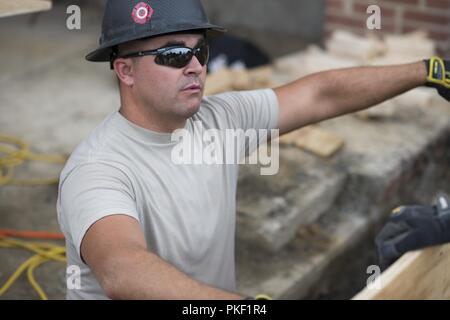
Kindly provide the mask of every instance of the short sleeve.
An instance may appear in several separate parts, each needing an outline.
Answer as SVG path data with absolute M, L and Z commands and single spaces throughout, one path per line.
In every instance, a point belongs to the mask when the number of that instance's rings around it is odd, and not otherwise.
M 277 97 L 273 89 L 262 89 L 258 90 L 233 92 L 229 92 L 213 96 L 205 97 L 206 103 L 218 119 L 217 122 L 224 128 L 228 128 L 246 131 L 250 129 L 254 129 L 258 131 L 258 136 L 261 137 L 261 132 L 266 132 L 270 135 L 270 130 L 278 129 L 278 122 L 279 106 Z M 253 141 L 248 145 L 254 145 L 254 147 L 246 151 L 251 153 L 261 142 L 259 138 L 256 146 Z
M 278 100 L 275 93 L 272 89 L 263 89 L 261 90 L 243 91 L 233 92 L 229 92 L 212 96 L 206 98 L 206 100 L 214 104 L 220 105 L 221 109 L 227 112 L 228 117 L 223 118 L 224 120 L 228 120 L 230 125 L 236 129 L 241 129 L 245 130 L 250 129 L 276 129 L 278 125 Z
M 66 237 L 70 237 L 77 250 L 78 254 L 81 260 L 80 248 L 81 243 L 88 229 L 97 221 L 107 216 L 111 215 L 120 214 L 127 215 L 139 221 L 139 216 L 137 212 L 135 198 L 131 181 L 125 172 L 118 168 L 108 164 L 102 163 L 87 163 L 78 166 L 70 172 L 60 184 L 59 193 L 59 214 L 62 227 L 66 234 Z

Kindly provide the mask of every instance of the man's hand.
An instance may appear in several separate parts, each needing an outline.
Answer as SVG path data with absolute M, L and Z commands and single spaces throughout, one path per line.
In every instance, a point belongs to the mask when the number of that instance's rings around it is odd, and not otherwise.
M 386 269 L 406 252 L 448 242 L 450 242 L 450 200 L 445 194 L 437 197 L 436 205 L 430 206 L 405 206 L 394 210 L 393 214 L 377 236 L 375 242 L 377 247 L 379 262 L 381 269 Z
M 426 86 L 432 87 L 437 89 L 440 95 L 450 102 L 450 60 L 444 60 L 438 57 L 434 57 L 429 60 L 424 61 L 426 65 L 427 69 L 427 81 Z

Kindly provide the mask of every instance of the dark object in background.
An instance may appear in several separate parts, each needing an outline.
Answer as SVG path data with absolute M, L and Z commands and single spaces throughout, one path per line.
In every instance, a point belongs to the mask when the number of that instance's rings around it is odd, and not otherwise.
M 223 68 L 238 68 L 242 67 L 248 69 L 264 65 L 270 64 L 271 62 L 270 58 L 259 48 L 248 40 L 245 40 L 235 36 L 225 35 L 219 38 L 214 38 L 209 40 L 210 48 L 210 59 L 208 65 L 208 72 L 212 73 Z

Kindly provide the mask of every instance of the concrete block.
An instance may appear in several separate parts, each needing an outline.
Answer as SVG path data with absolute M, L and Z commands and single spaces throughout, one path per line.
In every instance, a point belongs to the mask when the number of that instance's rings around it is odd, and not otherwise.
M 280 153 L 280 172 L 274 176 L 261 176 L 254 170 L 258 167 L 248 167 L 241 168 L 241 174 L 238 186 L 237 219 L 238 223 L 237 230 L 237 238 L 256 248 L 271 252 L 275 252 L 286 245 L 294 236 L 300 226 L 310 224 L 319 218 L 324 212 L 330 208 L 342 188 L 345 178 L 345 174 L 336 170 L 331 166 L 320 161 L 315 157 L 304 153 L 294 148 L 285 148 Z
M 275 299 L 301 299 L 307 297 L 308 293 L 317 285 L 326 270 L 332 266 L 336 259 L 346 251 L 348 247 L 356 244 L 367 230 L 368 224 L 364 219 L 351 214 L 345 215 L 334 211 L 332 220 L 322 223 L 317 227 L 320 231 L 308 238 L 296 237 L 284 250 L 271 254 L 262 255 L 253 251 L 250 253 L 247 248 L 240 248 L 237 255 L 238 264 L 237 269 L 238 291 L 248 295 L 254 295 L 262 293 L 267 294 Z

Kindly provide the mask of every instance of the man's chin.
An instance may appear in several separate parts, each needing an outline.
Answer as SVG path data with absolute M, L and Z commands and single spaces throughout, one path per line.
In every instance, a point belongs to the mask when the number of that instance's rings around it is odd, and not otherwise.
M 185 104 L 185 105 L 182 109 L 182 113 L 183 113 L 185 118 L 189 118 L 196 114 L 199 110 L 201 105 L 200 101 L 195 103 L 191 103 Z

